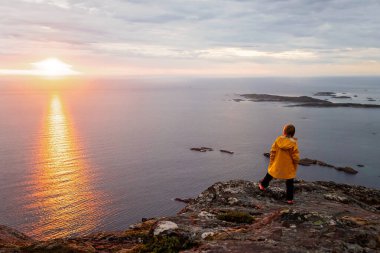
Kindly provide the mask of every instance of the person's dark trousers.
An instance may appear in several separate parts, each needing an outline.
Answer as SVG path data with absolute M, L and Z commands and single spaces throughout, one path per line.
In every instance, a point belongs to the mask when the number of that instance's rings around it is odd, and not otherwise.
M 286 182 L 286 199 L 289 200 L 293 200 L 294 194 L 294 179 L 287 179 Z M 270 182 L 273 178 L 269 173 L 267 173 L 264 178 L 260 181 L 262 186 L 266 188 L 268 187 Z
M 294 180 L 293 178 L 291 179 L 287 179 L 286 182 L 286 199 L 289 200 L 293 200 L 294 190 Z
M 267 173 L 264 178 L 260 181 L 262 186 L 266 188 L 268 187 L 270 182 L 273 178 L 269 173 Z

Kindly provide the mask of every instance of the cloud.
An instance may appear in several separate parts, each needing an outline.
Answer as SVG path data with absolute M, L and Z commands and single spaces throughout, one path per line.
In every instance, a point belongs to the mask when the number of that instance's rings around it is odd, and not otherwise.
M 26 0 L 14 0 L 1 5 L 0 30 L 0 57 L 16 60 L 25 57 L 38 59 L 55 55 L 72 59 L 76 61 L 91 61 L 100 65 L 104 62 L 119 64 L 114 69 L 120 69 L 120 64 L 130 65 L 153 66 L 159 59 L 172 62 L 174 68 L 187 67 L 192 64 L 194 68 L 202 62 L 202 66 L 209 64 L 215 69 L 215 64 L 239 63 L 266 64 L 296 64 L 301 68 L 306 64 L 362 64 L 366 62 L 380 62 L 379 50 L 380 46 L 380 3 L 376 0 L 359 1 L 351 0 L 327 0 L 323 1 L 301 0 L 286 1 L 276 0 L 267 1 L 209 0 L 180 1 L 170 0 L 155 1 L 151 0 Z
M 66 0 L 23 0 L 21 1 L 29 3 L 44 4 L 52 5 L 54 6 L 65 9 L 69 9 L 70 7 L 69 2 Z
M 227 47 L 218 47 L 203 49 L 180 49 L 154 45 L 122 43 L 94 43 L 92 46 L 98 50 L 105 51 L 119 55 L 123 54 L 130 57 L 157 57 L 191 59 L 197 58 L 197 59 L 222 60 L 224 59 L 236 61 L 254 59 L 252 60 L 268 59 L 291 60 L 303 60 L 314 59 L 317 57 L 314 53 L 300 50 L 274 52 L 262 51 L 247 48 Z

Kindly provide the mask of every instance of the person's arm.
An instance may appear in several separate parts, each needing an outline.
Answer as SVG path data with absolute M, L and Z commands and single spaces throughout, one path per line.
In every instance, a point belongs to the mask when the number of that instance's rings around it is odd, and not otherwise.
M 292 153 L 292 158 L 294 165 L 295 169 L 297 169 L 299 161 L 300 161 L 300 156 L 298 148 L 298 145 L 295 145 L 295 146 Z
M 278 148 L 277 143 L 277 139 L 272 145 L 270 152 L 270 161 L 269 166 L 271 166 L 274 161 L 276 153 Z

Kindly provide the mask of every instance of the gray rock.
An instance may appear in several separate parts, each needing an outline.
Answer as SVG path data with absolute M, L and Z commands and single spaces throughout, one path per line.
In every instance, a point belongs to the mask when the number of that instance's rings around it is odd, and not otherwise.
M 153 233 L 155 236 L 160 235 L 160 234 L 169 230 L 173 230 L 178 229 L 178 225 L 175 223 L 171 221 L 167 221 L 163 220 L 164 221 L 158 221 L 158 222 L 155 227 L 153 231 Z

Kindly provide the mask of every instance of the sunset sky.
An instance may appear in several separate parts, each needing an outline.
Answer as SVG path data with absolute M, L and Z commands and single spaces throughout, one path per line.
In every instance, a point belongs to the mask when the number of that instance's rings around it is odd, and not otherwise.
M 62 66 L 70 73 L 89 75 L 120 75 L 131 76 L 162 75 L 227 76 L 303 76 L 338 75 L 380 75 L 380 0 L 320 0 L 264 0 L 260 1 L 242 0 L 105 0 L 13 0 L 0 2 L 0 75 L 26 75 L 40 71 L 39 64 L 46 59 L 59 59 Z

